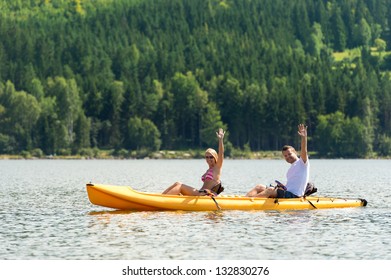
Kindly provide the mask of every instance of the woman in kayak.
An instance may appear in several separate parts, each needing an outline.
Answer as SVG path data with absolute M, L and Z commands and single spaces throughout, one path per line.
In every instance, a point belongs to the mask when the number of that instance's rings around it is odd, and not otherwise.
M 218 194 L 211 189 L 220 185 L 220 179 L 223 162 L 224 154 L 224 147 L 223 142 L 225 131 L 221 128 L 219 128 L 218 132 L 216 132 L 218 139 L 219 144 L 218 150 L 218 154 L 213 148 L 208 148 L 205 152 L 205 159 L 209 167 L 209 168 L 201 178 L 203 182 L 203 185 L 200 190 L 190 186 L 184 184 L 180 182 L 176 182 L 171 186 L 164 191 L 163 194 L 180 195 L 178 194 L 195 196 L 204 195 L 209 195 L 211 194 L 216 195 Z

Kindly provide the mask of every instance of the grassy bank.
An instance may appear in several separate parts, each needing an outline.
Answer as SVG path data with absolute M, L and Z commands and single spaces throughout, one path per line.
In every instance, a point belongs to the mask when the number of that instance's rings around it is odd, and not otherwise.
M 205 150 L 175 150 L 177 151 L 169 150 L 163 150 L 154 152 L 143 150 L 135 151 L 123 150 L 109 150 L 87 149 L 75 154 L 64 151 L 58 154 L 50 155 L 46 155 L 39 151 L 25 152 L 15 155 L 0 155 L 0 159 L 194 159 L 203 158 Z M 238 150 L 236 149 L 225 153 L 225 158 L 242 159 L 281 159 L 281 151 L 256 151 L 258 152 Z
M 41 151 L 23 152 L 17 155 L 5 154 L 0 155 L 0 160 L 37 159 L 62 159 L 77 160 L 100 159 L 200 159 L 204 157 L 205 150 L 198 149 L 192 150 L 193 149 L 185 150 L 164 150 L 152 152 L 146 150 L 132 151 L 123 149 L 121 150 L 102 150 L 94 148 L 95 149 L 88 149 L 84 150 L 79 153 L 72 154 L 66 151 L 62 151 L 58 154 L 50 155 L 44 155 Z M 254 151 L 234 149 L 225 152 L 225 159 L 282 159 L 281 151 Z M 380 157 L 374 153 L 365 159 L 391 159 L 391 157 Z M 314 159 L 319 157 L 316 152 L 310 152 L 310 158 Z

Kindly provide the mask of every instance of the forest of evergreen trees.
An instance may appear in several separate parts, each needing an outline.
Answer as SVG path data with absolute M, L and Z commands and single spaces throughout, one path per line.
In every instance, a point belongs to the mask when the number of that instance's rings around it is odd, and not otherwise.
M 279 150 L 283 144 L 298 145 L 297 124 L 303 122 L 309 126 L 309 149 L 322 157 L 344 157 L 359 158 L 391 155 L 391 0 L 100 0 L 15 0 L 0 2 L 0 154 L 32 153 L 50 155 L 87 154 L 96 148 L 115 151 L 156 151 L 162 149 L 197 149 L 217 146 L 215 132 L 219 126 L 227 130 L 227 154 L 236 149 Z

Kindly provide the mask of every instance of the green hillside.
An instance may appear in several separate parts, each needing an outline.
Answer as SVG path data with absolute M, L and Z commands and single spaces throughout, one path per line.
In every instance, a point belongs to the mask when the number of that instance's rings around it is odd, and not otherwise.
M 298 145 L 297 124 L 303 122 L 309 125 L 309 149 L 324 157 L 360 157 L 391 156 L 391 31 L 391 0 L 240 0 L 73 0 L 0 0 L 0 154 L 89 154 L 98 149 L 112 150 L 116 153 L 148 153 L 160 150 L 201 149 L 217 146 L 214 132 L 219 126 L 228 129 L 227 154 L 240 150 L 268 151 L 277 150 L 284 144 Z

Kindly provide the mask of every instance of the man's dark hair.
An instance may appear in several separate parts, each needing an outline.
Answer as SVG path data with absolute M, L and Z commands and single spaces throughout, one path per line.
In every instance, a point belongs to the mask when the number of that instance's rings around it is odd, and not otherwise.
M 285 145 L 282 147 L 282 151 L 285 151 L 289 149 L 293 149 L 294 151 L 294 147 L 293 147 L 289 145 Z

